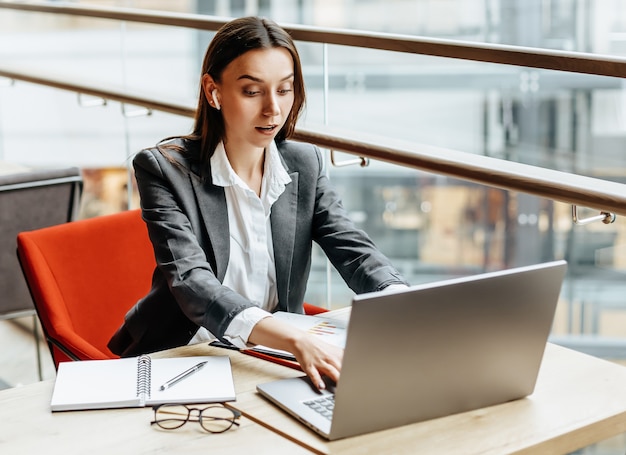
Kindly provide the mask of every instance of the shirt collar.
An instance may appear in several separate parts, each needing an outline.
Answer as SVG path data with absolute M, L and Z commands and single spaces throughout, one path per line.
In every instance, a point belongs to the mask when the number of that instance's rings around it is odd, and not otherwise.
M 272 141 L 266 151 L 264 176 L 269 176 L 265 179 L 265 183 L 267 186 L 267 196 L 273 203 L 284 191 L 285 186 L 291 182 L 291 178 L 284 166 L 281 159 L 276 145 L 274 141 Z
M 269 198 L 274 200 L 283 192 L 286 185 L 292 181 L 281 160 L 276 144 L 273 140 L 265 152 L 264 176 L 263 179 L 264 190 Z M 225 187 L 237 185 L 245 188 L 247 187 L 238 175 L 234 171 L 227 157 L 223 142 L 219 142 L 210 160 L 212 181 L 215 185 Z
M 220 141 L 210 159 L 212 180 L 215 185 L 224 187 L 242 184 L 241 180 L 233 170 L 227 157 L 223 143 Z

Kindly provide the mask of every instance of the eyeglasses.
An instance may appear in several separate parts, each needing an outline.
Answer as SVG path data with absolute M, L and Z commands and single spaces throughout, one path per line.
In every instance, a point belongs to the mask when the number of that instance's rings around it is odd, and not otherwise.
M 177 404 L 162 404 L 153 407 L 154 413 L 154 419 L 150 425 L 157 424 L 161 429 L 171 430 L 179 428 L 189 421 L 199 422 L 202 428 L 207 431 L 213 433 L 222 433 L 233 427 L 233 425 L 239 426 L 239 422 L 235 421 L 242 416 L 239 411 L 220 405 L 213 405 L 203 408 L 198 408 Z M 197 412 L 196 416 L 191 414 Z

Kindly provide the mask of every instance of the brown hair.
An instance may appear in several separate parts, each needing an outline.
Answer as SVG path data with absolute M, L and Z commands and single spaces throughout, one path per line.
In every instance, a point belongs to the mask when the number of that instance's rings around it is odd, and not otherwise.
M 277 141 L 289 138 L 293 133 L 296 123 L 305 103 L 305 90 L 301 64 L 298 52 L 290 35 L 273 21 L 258 17 L 243 17 L 228 22 L 219 29 L 209 45 L 204 57 L 202 68 L 202 75 L 209 74 L 216 82 L 220 82 L 223 71 L 233 60 L 251 50 L 260 49 L 267 49 L 279 47 L 287 50 L 292 56 L 294 68 L 294 103 L 285 124 L 276 136 Z M 216 147 L 224 137 L 224 124 L 221 112 L 211 107 L 204 94 L 200 82 L 200 90 L 194 125 L 192 132 L 181 138 L 200 142 L 199 156 L 195 157 L 200 161 L 203 171 L 208 168 L 209 161 Z

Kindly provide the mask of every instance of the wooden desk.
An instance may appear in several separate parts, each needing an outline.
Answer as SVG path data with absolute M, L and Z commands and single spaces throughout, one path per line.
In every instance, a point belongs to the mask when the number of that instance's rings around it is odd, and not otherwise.
M 308 450 L 245 418 L 241 418 L 240 427 L 221 434 L 212 434 L 202 431 L 198 423 L 190 422 L 180 429 L 168 431 L 155 428 L 149 424 L 153 417 L 152 408 L 114 409 L 95 411 L 61 412 L 51 413 L 50 402 L 54 381 L 45 381 L 21 387 L 0 391 L 0 454 L 30 454 L 67 455 L 71 454 L 110 455 L 169 453 L 184 454 L 225 454 L 232 455 L 241 453 L 268 454 L 311 454 Z
M 259 396 L 255 391 L 256 383 L 302 374 L 297 371 L 236 352 L 201 344 L 162 352 L 157 356 L 229 355 L 232 362 L 237 400 L 233 405 L 246 416 L 239 429 L 219 435 L 205 434 L 190 424 L 177 431 L 165 432 L 150 427 L 151 408 L 137 409 L 52 413 L 48 410 L 53 383 L 45 382 L 0 392 L 0 447 L 2 453 L 68 453 L 68 447 L 77 453 L 130 453 L 137 454 L 175 449 L 178 454 L 199 449 L 213 453 L 278 453 L 365 454 L 405 453 L 454 454 L 567 453 L 626 431 L 626 368 L 555 345 L 548 345 L 534 394 L 525 399 L 465 413 L 333 442 L 326 441 Z
M 496 406 L 337 441 L 328 442 L 264 399 L 255 391 L 256 383 L 300 375 L 298 371 L 231 351 L 203 346 L 193 346 L 174 349 L 161 355 L 195 355 L 220 353 L 230 355 L 233 366 L 237 399 L 233 406 L 250 419 L 319 454 L 409 454 L 422 453 L 451 455 L 533 453 L 566 454 L 626 431 L 626 368 L 619 365 L 548 343 L 534 393 L 530 397 Z
M 626 431 L 626 368 L 612 363 L 549 344 L 544 358 L 535 392 L 528 398 L 487 408 L 337 441 L 329 442 L 318 436 L 269 403 L 254 391 L 239 393 L 235 407 L 251 419 L 276 431 L 317 453 L 324 454 L 413 454 L 420 453 L 453 455 L 530 453 L 565 454 Z

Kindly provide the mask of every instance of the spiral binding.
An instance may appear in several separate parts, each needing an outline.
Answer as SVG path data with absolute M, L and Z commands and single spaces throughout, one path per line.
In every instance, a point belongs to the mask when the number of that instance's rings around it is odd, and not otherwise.
M 145 400 L 150 397 L 151 379 L 151 358 L 147 355 L 142 355 L 138 357 L 137 374 L 137 395 L 141 400 L 142 404 L 145 403 Z

